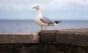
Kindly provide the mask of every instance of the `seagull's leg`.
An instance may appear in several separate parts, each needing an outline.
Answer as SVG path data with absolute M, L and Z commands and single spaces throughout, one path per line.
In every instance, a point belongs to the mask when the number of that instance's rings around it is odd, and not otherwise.
M 43 30 L 47 30 L 47 26 L 45 26 L 44 25 Z
M 45 27 L 41 26 L 41 30 L 47 30 L 47 26 L 43 26 Z
M 41 30 L 43 30 L 43 26 L 41 26 Z
M 42 27 L 41 25 L 41 29 L 42 31 Z
M 45 30 L 47 30 L 47 26 L 45 26 Z

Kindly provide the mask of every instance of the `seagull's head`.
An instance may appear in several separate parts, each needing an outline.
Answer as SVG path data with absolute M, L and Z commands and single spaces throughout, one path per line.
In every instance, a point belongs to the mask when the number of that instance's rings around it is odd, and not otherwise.
M 40 9 L 40 8 L 39 4 L 35 4 L 33 7 L 33 9 L 37 9 L 36 10 Z

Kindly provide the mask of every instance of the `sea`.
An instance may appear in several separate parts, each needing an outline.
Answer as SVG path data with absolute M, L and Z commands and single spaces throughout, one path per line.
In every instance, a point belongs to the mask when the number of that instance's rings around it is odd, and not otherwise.
M 31 20 L 0 20 L 0 33 L 26 33 L 33 32 L 37 32 L 41 30 L 41 28 L 35 21 Z M 88 21 L 86 20 L 62 20 L 58 25 L 54 26 L 48 26 L 46 30 L 56 30 L 69 29 L 73 29 L 76 28 L 74 29 L 78 28 L 76 29 L 81 28 L 88 28 Z

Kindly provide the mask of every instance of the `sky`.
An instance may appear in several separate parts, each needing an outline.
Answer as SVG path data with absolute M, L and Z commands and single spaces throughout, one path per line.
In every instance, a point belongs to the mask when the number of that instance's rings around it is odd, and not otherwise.
M 39 0 L 41 7 L 44 17 L 45 16 L 51 19 L 66 20 L 88 20 L 88 0 Z M 35 1 L 39 1 L 37 0 L 0 0 L 0 20 L 30 20 L 35 19 L 35 13 L 33 9 L 32 10 L 33 5 L 37 2 Z

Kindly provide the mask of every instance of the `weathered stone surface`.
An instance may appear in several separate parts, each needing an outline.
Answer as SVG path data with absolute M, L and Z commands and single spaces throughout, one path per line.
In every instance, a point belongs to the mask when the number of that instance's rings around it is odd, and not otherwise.
M 69 33 L 63 32 L 59 33 L 61 32 L 57 33 L 56 38 L 56 42 L 59 43 L 59 42 L 69 44 L 81 46 L 88 46 L 88 34 L 86 33 L 87 34 L 84 33 L 79 33 L 81 32 L 77 33 L 77 32 L 72 33 L 74 32 L 71 33 L 67 32 Z
M 81 31 L 77 32 L 77 31 L 74 32 L 70 31 L 72 32 L 68 31 L 58 31 L 54 30 L 56 31 L 42 31 L 39 33 L 40 37 L 40 42 L 44 43 L 48 43 L 61 44 L 61 43 L 73 45 L 84 46 L 88 46 L 88 32 L 79 32 Z
M 73 31 L 75 32 L 71 31 L 72 32 L 68 31 L 62 31 L 50 30 L 52 31 L 48 30 L 50 31 L 46 30 L 48 31 L 42 31 L 37 35 L 40 37 L 37 37 L 37 40 L 34 36 L 36 35 L 29 34 L 31 35 L 27 34 L 18 34 L 20 35 L 14 34 L 0 34 L 0 53 L 88 53 L 88 33 L 86 32 L 81 32 Z
M 43 43 L 56 44 L 63 44 L 61 43 L 73 45 L 84 46 L 88 46 L 88 31 L 84 32 L 86 31 L 80 31 L 82 32 L 78 31 L 73 31 L 75 32 L 71 31 L 72 32 L 68 31 L 64 31 L 50 30 L 46 30 L 39 32 L 39 34 L 38 35 L 26 34 L 0 34 L 0 44 L 5 43 Z
M 29 34 L 25 35 L 27 34 L 22 35 L 18 34 L 19 35 L 15 34 L 4 34 L 6 35 L 0 34 L 0 44 L 7 43 L 38 43 L 38 37 L 36 37 L 36 40 L 34 36 L 35 35 L 29 35 L 31 34 L 27 35 Z
M 42 31 L 39 33 L 40 39 L 40 43 L 54 43 L 56 40 L 56 31 Z

